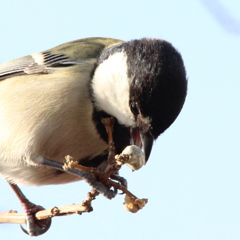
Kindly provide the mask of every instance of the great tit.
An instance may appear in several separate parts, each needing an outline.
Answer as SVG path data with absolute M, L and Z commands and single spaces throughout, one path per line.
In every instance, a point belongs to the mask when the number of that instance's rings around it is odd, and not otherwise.
M 179 114 L 184 104 L 187 91 L 187 83 L 185 67 L 181 55 L 169 42 L 159 39 L 144 38 L 125 42 L 121 40 L 108 38 L 86 38 L 63 44 L 52 49 L 20 58 L 0 65 L 0 159 L 0 172 L 5 179 L 13 184 L 42 185 L 67 183 L 81 180 L 81 177 L 58 170 L 54 163 L 62 163 L 66 155 L 70 155 L 83 166 L 98 167 L 107 159 L 108 151 L 107 134 L 101 119 L 110 116 L 116 119 L 113 131 L 113 138 L 116 149 L 116 154 L 120 154 L 128 145 L 135 145 L 143 149 L 145 160 L 140 159 L 141 165 L 147 161 L 150 155 L 153 142 L 173 123 Z M 102 194 L 110 198 L 109 192 L 105 189 Z M 89 180 L 92 185 L 97 188 L 97 181 Z M 82 174 L 82 178 L 88 180 L 88 175 Z M 133 168 L 140 168 L 134 163 Z

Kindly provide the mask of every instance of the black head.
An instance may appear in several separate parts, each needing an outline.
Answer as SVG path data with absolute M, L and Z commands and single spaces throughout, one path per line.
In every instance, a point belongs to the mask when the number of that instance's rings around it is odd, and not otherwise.
M 130 86 L 130 104 L 132 111 L 138 120 L 140 127 L 146 128 L 146 132 L 148 129 L 155 139 L 162 133 L 172 124 L 179 114 L 185 101 L 187 90 L 187 84 L 185 68 L 181 56 L 171 44 L 165 41 L 157 39 L 141 39 L 139 40 L 135 40 L 124 43 L 124 50 L 127 55 L 127 62 L 129 79 L 132 79 Z
M 98 61 L 98 71 L 95 72 L 93 83 L 94 95 L 98 108 L 115 117 L 124 126 L 130 129 L 131 134 L 134 144 L 143 147 L 147 160 L 151 152 L 152 142 L 172 124 L 179 114 L 181 110 L 185 100 L 187 92 L 187 84 L 185 68 L 181 56 L 175 48 L 168 42 L 158 39 L 150 39 L 144 38 L 144 39 L 128 41 L 118 45 L 113 46 L 103 51 Z M 118 57 L 116 63 L 114 56 Z M 127 86 L 121 90 L 122 85 Z M 101 87 L 104 82 L 104 88 Z M 142 139 L 139 145 L 139 139 Z M 109 66 L 106 68 L 101 66 Z

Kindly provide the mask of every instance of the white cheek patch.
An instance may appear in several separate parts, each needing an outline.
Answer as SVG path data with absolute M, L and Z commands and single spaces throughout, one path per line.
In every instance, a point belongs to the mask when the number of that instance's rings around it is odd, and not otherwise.
M 134 117 L 130 109 L 129 104 L 129 93 L 130 83 L 127 74 L 127 55 L 123 52 L 117 52 L 111 56 L 97 67 L 92 82 L 93 94 L 96 106 L 99 110 L 102 110 L 118 119 L 119 123 L 128 126 L 133 126 L 134 122 Z

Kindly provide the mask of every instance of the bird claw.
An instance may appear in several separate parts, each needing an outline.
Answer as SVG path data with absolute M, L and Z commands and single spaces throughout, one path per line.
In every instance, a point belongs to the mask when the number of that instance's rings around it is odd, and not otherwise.
M 109 199 L 110 199 L 114 198 L 117 194 L 118 193 L 118 189 L 116 188 L 114 188 L 114 190 L 109 189 L 105 192 L 102 192 L 103 196 L 104 196 Z
M 26 209 L 27 217 L 26 215 L 26 219 L 27 231 L 21 224 L 20 226 L 23 232 L 31 236 L 38 236 L 43 234 L 46 232 L 47 232 L 51 225 L 51 218 L 44 219 L 40 220 L 36 219 L 35 215 L 37 211 L 44 210 L 44 208 L 43 207 L 35 205 L 35 206 L 29 209 Z
M 87 183 L 95 189 L 101 194 L 105 197 L 109 199 L 110 199 L 114 198 L 117 194 L 118 189 L 114 188 L 112 189 L 114 190 L 112 190 L 104 184 L 101 182 L 96 180 L 92 181 L 87 180 Z
M 118 181 L 120 184 L 126 188 L 127 188 L 128 184 L 126 179 L 123 177 L 122 177 L 117 174 L 112 174 L 111 177 L 111 179 Z
M 51 220 L 49 217 L 48 220 L 47 224 L 43 223 L 45 224 L 39 223 L 45 220 L 37 220 L 38 222 L 36 225 L 36 219 L 33 227 L 32 223 L 30 228 L 30 224 L 27 224 L 29 230 L 26 230 L 21 224 L 20 227 L 24 233 L 25 233 L 30 236 L 38 236 L 44 234 L 46 232 L 47 232 L 51 225 Z

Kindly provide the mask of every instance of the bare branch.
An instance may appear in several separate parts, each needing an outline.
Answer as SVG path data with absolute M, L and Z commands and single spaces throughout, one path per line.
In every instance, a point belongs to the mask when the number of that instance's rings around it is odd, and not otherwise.
M 35 216 L 38 220 L 40 220 L 57 216 L 64 216 L 74 214 L 81 214 L 85 212 L 89 212 L 93 211 L 93 209 L 91 205 L 91 203 L 99 193 L 99 192 L 94 189 L 92 191 L 88 193 L 86 199 L 80 204 L 75 204 L 64 206 L 58 207 L 54 207 L 50 209 L 46 210 L 42 210 L 36 213 Z M 17 213 L 16 211 L 10 211 L 6 212 L 0 213 L 0 223 L 13 223 L 22 224 L 26 223 L 26 214 Z

